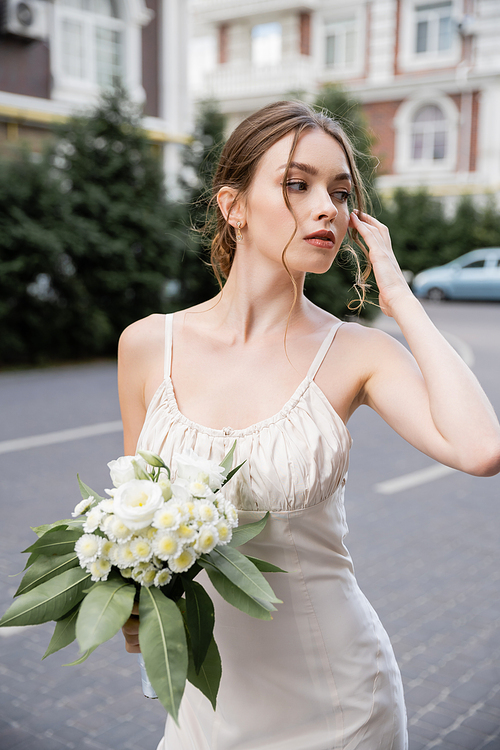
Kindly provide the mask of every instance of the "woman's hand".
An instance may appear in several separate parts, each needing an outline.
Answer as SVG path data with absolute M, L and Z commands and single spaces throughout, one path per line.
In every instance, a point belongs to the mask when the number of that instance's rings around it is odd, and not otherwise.
M 138 617 L 139 610 L 138 605 L 135 603 L 133 607 L 131 615 L 122 628 L 126 643 L 125 644 L 126 651 L 130 653 L 140 653 L 141 650 L 139 644 L 139 615 Z
M 371 262 L 379 291 L 379 303 L 382 310 L 386 315 L 392 317 L 396 303 L 401 299 L 412 297 L 413 295 L 405 279 L 393 252 L 389 231 L 386 226 L 374 218 L 365 213 L 361 214 L 355 209 L 350 216 L 350 226 L 357 231 L 367 245 Z

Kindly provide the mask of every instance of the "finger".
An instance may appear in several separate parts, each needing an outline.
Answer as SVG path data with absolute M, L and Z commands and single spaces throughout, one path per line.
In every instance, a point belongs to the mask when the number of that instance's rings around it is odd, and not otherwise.
M 130 644 L 127 642 L 125 642 L 125 648 L 128 653 L 141 653 L 141 650 L 139 645 L 138 644 L 134 645 Z

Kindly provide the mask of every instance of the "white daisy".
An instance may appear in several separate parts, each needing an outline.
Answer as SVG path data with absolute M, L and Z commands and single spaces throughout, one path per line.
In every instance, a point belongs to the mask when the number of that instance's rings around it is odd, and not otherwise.
M 201 502 L 197 505 L 196 512 L 197 516 L 202 523 L 207 523 L 211 524 L 216 523 L 219 519 L 219 514 L 218 510 L 213 503 L 209 502 Z
M 227 544 L 231 540 L 232 536 L 232 529 L 228 522 L 224 517 L 215 524 L 219 535 L 219 544 Z
M 206 524 L 200 530 L 198 537 L 194 546 L 195 550 L 200 554 L 209 553 L 217 544 L 219 540 L 219 534 L 217 529 L 214 525 Z
M 154 566 L 146 563 L 140 563 L 133 567 L 132 576 L 133 580 L 147 587 L 151 586 L 154 582 L 158 571 Z
M 136 536 L 128 543 L 135 559 L 136 563 L 149 561 L 152 557 L 153 551 L 151 542 L 143 536 Z
M 186 547 L 180 554 L 175 557 L 169 559 L 169 566 L 172 572 L 179 573 L 187 571 L 194 563 L 196 560 L 196 554 L 192 547 Z
M 179 554 L 181 547 L 181 543 L 176 533 L 167 530 L 165 531 L 161 531 L 157 533 L 153 541 L 153 550 L 155 555 L 161 560 L 167 560 L 171 557 Z
M 99 503 L 97 507 L 104 513 L 108 514 L 113 513 L 114 503 L 113 499 L 104 499 Z
M 133 567 L 136 562 L 135 556 L 130 546 L 130 541 L 122 544 L 118 544 L 116 549 L 114 552 L 114 558 L 113 562 L 120 568 L 124 568 Z
M 94 507 L 88 512 L 85 523 L 83 524 L 83 528 L 85 532 L 90 533 L 96 530 L 99 526 L 103 518 L 103 514 L 99 507 Z
M 80 501 L 75 507 L 72 513 L 72 517 L 78 517 L 84 513 L 88 510 L 95 499 L 93 496 L 89 496 L 89 497 Z
M 158 571 L 156 575 L 154 580 L 154 584 L 156 587 L 160 587 L 164 586 L 170 582 L 171 578 L 171 571 L 167 568 L 165 568 L 159 571 Z
M 81 566 L 86 566 L 95 561 L 100 554 L 102 542 L 102 538 L 93 534 L 84 534 L 75 542 L 75 551 L 79 559 Z
M 103 581 L 107 580 L 110 571 L 112 566 L 110 561 L 104 558 L 100 557 L 91 563 L 88 569 L 91 574 L 91 581 L 97 581 L 101 580 Z
M 152 526 L 158 529 L 166 529 L 175 530 L 178 528 L 182 521 L 186 520 L 186 513 L 181 503 L 176 501 L 170 501 L 166 503 L 156 512 L 152 522 Z

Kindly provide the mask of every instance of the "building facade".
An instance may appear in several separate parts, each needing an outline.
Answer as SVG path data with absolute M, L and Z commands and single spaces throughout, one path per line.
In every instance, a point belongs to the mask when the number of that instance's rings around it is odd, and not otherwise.
M 378 187 L 385 193 L 397 187 L 427 186 L 433 194 L 452 197 L 463 193 L 500 196 L 500 0 L 349 0 L 228 0 L 192 0 L 193 25 L 191 86 L 196 98 L 212 96 L 218 99 L 232 126 L 258 107 L 294 92 L 304 92 L 311 100 L 325 82 L 342 83 L 362 104 L 376 141 L 374 149 L 380 161 L 377 173 Z
M 180 146 L 186 142 L 189 113 L 186 70 L 187 25 L 185 0 L 25 0 L 0 0 L 1 23 L 0 48 L 0 154 L 6 155 L 25 140 L 35 152 L 42 150 L 43 141 L 50 135 L 50 125 L 94 105 L 101 91 L 122 81 L 133 100 L 144 107 L 144 126 L 151 140 L 162 155 L 168 176 L 177 173 Z

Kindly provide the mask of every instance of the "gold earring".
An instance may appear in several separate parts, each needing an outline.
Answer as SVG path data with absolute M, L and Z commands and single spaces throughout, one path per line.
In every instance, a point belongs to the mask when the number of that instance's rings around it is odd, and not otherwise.
M 241 232 L 241 227 L 242 225 L 241 221 L 238 221 L 236 225 L 237 226 L 236 239 L 236 240 L 240 242 L 243 240 L 243 236 Z

